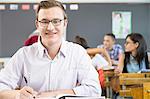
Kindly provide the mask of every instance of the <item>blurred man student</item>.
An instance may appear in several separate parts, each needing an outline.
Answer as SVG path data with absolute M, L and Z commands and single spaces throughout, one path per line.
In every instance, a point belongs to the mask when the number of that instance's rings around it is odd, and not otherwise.
M 97 46 L 97 48 L 105 48 L 109 54 L 112 61 L 112 64 L 117 66 L 121 65 L 121 63 L 123 59 L 123 53 L 124 53 L 122 48 L 121 45 L 117 44 L 115 44 L 116 39 L 114 34 L 110 33 L 106 34 L 105 34 L 103 42 L 103 44 Z

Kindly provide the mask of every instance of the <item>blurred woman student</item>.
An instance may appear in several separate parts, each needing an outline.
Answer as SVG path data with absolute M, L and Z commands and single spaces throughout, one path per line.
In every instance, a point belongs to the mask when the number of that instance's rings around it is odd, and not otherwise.
M 147 45 L 144 38 L 141 34 L 137 33 L 134 33 L 127 35 L 125 45 L 125 54 L 124 63 L 123 72 L 131 73 L 135 73 L 146 69 L 149 69 L 149 64 L 147 50 Z

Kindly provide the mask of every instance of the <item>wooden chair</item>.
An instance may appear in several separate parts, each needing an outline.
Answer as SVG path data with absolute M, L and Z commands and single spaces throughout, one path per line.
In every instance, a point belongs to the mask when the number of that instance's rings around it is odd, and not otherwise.
M 150 82 L 150 73 L 123 73 L 119 75 L 119 82 L 121 87 L 120 88 L 120 92 L 119 90 L 120 96 L 127 97 L 133 97 L 133 99 L 150 99 L 148 98 L 143 98 L 144 94 L 143 93 L 143 88 L 144 88 L 143 86 L 145 82 Z M 147 87 L 146 88 L 146 83 L 145 86 L 145 91 Z
M 106 98 L 112 98 L 112 92 L 111 83 L 111 79 L 114 75 L 114 69 L 110 69 L 106 70 L 102 70 L 104 71 L 105 80 L 106 92 Z
M 144 99 L 150 99 L 150 82 L 148 83 L 144 83 L 143 86 L 143 91 Z

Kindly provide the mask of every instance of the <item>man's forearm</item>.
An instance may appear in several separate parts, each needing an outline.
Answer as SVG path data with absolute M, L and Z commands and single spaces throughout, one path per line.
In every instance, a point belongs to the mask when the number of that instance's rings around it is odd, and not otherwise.
M 18 91 L 19 90 L 8 90 L 10 91 L 6 90 L 4 91 L 0 91 L 0 99 L 15 99 L 16 95 Z
M 38 97 L 49 97 L 47 96 L 51 97 L 58 96 L 56 95 L 63 94 L 75 94 L 73 90 L 71 89 L 66 89 L 64 90 L 59 90 L 46 92 L 43 92 L 38 95 Z

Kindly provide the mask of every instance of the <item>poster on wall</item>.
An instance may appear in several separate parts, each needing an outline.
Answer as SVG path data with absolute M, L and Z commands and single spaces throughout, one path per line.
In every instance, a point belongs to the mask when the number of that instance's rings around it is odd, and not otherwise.
M 132 23 L 131 22 L 131 16 L 132 18 L 131 13 L 130 11 L 113 11 L 112 14 L 112 32 L 116 37 L 118 39 L 124 39 L 127 35 L 131 33 L 131 27 Z

